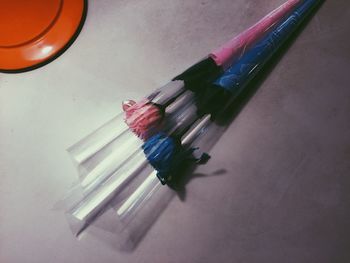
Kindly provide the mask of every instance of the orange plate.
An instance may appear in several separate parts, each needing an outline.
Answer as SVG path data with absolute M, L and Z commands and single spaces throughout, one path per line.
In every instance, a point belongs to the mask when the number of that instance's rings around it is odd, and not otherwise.
M 18 72 L 30 70 L 46 64 L 56 58 L 66 50 L 75 40 L 81 29 L 85 19 L 87 8 L 87 0 L 0 0 L 0 71 L 5 72 Z

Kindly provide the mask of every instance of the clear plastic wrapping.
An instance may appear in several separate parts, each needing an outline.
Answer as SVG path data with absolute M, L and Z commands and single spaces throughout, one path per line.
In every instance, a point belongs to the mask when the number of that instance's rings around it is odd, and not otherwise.
M 226 100 L 216 101 L 218 110 L 215 114 L 209 111 L 201 110 L 197 102 L 199 92 L 206 92 L 205 88 L 192 90 L 185 86 L 186 81 L 174 80 L 151 94 L 139 106 L 151 105 L 154 112 L 158 111 L 162 114 L 161 123 L 154 132 L 155 135 L 138 138 L 124 121 L 124 114 L 120 114 L 104 125 L 68 149 L 78 169 L 80 177 L 80 184 L 76 186 L 78 194 L 73 194 L 66 212 L 67 217 L 74 234 L 79 236 L 84 230 L 104 241 L 116 240 L 110 237 L 115 236 L 119 237 L 118 248 L 125 249 L 131 249 L 135 248 L 144 235 L 176 194 L 176 177 L 182 173 L 186 173 L 185 164 L 193 167 L 204 160 L 203 158 L 224 132 L 227 124 L 218 124 L 215 120 L 226 113 L 227 108 L 232 102 L 231 96 Z M 252 44 L 275 25 L 279 19 L 289 12 L 298 4 L 300 0 L 290 0 L 261 21 L 241 35 L 243 43 L 234 38 L 229 44 L 243 57 L 231 68 L 243 68 L 240 63 L 254 51 L 247 51 L 245 45 Z M 239 74 L 233 75 L 230 69 L 209 88 L 223 89 L 232 89 L 231 84 Z M 210 55 L 216 59 L 222 59 L 216 66 L 226 67 L 233 53 L 226 53 L 225 47 Z M 171 166 L 166 172 L 171 172 L 171 176 L 165 177 L 159 173 L 164 172 L 159 164 L 164 157 Z M 294 12 L 294 16 L 286 31 L 292 31 L 293 22 L 300 13 Z M 157 139 L 161 142 L 147 152 L 152 141 Z M 143 118 L 146 110 L 137 108 L 139 117 Z M 206 69 L 214 67 L 212 63 L 202 63 Z M 227 82 L 228 88 L 218 84 L 218 80 Z M 179 152 L 180 162 L 171 163 Z M 266 50 L 266 58 L 274 51 Z M 132 124 L 141 118 L 132 118 Z M 199 66 L 192 72 L 198 73 Z
M 154 171 L 152 171 L 126 200 L 115 205 L 114 208 L 116 219 L 119 223 L 119 231 L 123 233 L 124 243 L 129 248 L 136 247 L 140 239 L 155 221 L 155 216 L 160 214 L 165 208 L 173 197 L 177 195 L 177 192 L 168 187 L 163 187 L 157 178 Z M 182 138 L 182 144 L 196 149 L 201 153 L 205 151 L 209 151 L 221 136 L 226 128 L 226 126 L 221 126 L 216 124 L 211 121 L 209 114 L 197 120 Z M 178 176 L 191 176 L 184 169 Z M 181 187 L 186 187 L 185 185 L 181 185 Z M 196 165 L 194 162 L 192 165 Z
M 68 152 L 74 161 L 77 166 L 81 165 L 112 141 L 116 139 L 120 136 L 126 131 L 128 130 L 128 126 L 124 122 L 124 117 L 122 112 L 115 117 L 93 132 L 79 141 L 75 144 L 67 149 Z
M 71 222 L 74 233 L 78 234 L 87 227 L 116 196 L 131 184 L 134 184 L 135 178 L 139 176 L 145 166 L 149 166 L 147 159 L 142 149 L 143 141 L 137 137 L 128 130 L 126 130 L 94 154 L 79 164 L 80 174 L 82 175 L 80 184 L 73 190 L 69 201 L 72 205 L 67 212 L 70 218 L 75 218 Z M 178 101 L 173 104 L 166 113 L 167 119 L 167 123 L 166 127 L 180 129 L 189 125 L 196 117 L 196 112 L 192 102 L 194 96 L 190 91 L 181 95 Z M 79 152 L 75 149 L 86 149 L 86 140 L 82 140 L 83 147 L 77 146 L 73 147 L 74 153 Z M 111 128 L 113 125 L 108 124 L 102 128 Z M 97 131 L 97 137 L 101 134 L 99 128 Z M 95 134 L 91 134 L 87 139 L 93 138 Z M 90 142 L 95 142 L 95 140 L 90 140 Z M 77 190 L 79 194 L 73 192 Z
M 85 195 L 93 190 L 127 162 L 131 157 L 141 151 L 143 141 L 133 134 L 127 127 L 124 121 L 124 116 L 120 113 L 119 115 L 73 146 L 68 149 L 68 150 L 77 166 L 80 177 L 80 185 Z M 188 91 L 178 97 L 178 99 L 167 108 L 165 113 L 166 117 L 169 121 L 165 122 L 162 128 L 166 131 L 179 126 L 179 118 L 182 119 L 185 113 L 183 112 L 188 112 L 188 108 L 193 102 L 193 96 L 192 92 Z
M 136 247 L 138 243 L 153 224 L 159 214 L 161 214 L 172 198 L 177 194 L 172 188 L 162 186 L 161 182 L 157 179 L 156 171 L 148 164 L 147 160 L 142 151 L 139 151 L 134 155 L 103 183 L 99 185 L 96 189 L 67 211 L 67 215 L 73 232 L 77 235 L 87 228 L 88 233 L 120 249 L 132 249 Z M 183 135 L 181 139 L 182 144 L 187 148 L 193 148 L 200 152 L 207 151 L 211 148 L 224 131 L 225 127 L 213 123 L 210 115 L 206 115 L 201 118 L 198 118 Z M 117 240 L 108 238 L 116 234 Z
M 158 203 L 161 197 L 158 193 L 161 188 L 169 189 L 168 197 L 174 195 L 174 191 L 167 187 L 161 187 L 161 184 L 157 177 L 157 172 L 154 168 L 150 166 L 140 146 L 133 155 L 126 159 L 120 156 L 123 162 L 118 162 L 120 165 L 110 175 L 101 177 L 104 174 L 100 174 L 94 181 L 94 187 L 83 193 L 66 212 L 74 235 L 78 235 L 84 230 L 95 222 L 98 217 L 103 216 L 106 210 L 113 209 L 115 214 L 115 218 L 119 223 L 118 232 L 127 232 L 132 236 L 141 234 L 135 233 L 133 229 L 140 231 L 139 227 L 134 227 L 134 223 L 141 219 L 137 219 L 141 210 L 144 217 L 142 229 L 147 230 L 146 222 L 152 223 L 149 218 L 154 212 L 145 213 L 144 207 L 153 206 L 145 204 L 151 201 Z M 181 141 L 184 146 L 188 148 L 193 146 L 197 148 L 196 141 L 205 134 L 209 127 L 213 126 L 209 114 L 201 118 L 195 117 L 193 104 L 189 104 L 188 106 L 181 109 L 178 114 L 174 114 L 169 122 L 174 121 L 174 125 L 179 128 L 190 127 L 189 129 L 182 129 L 183 134 Z M 107 170 L 111 167 L 115 168 L 114 163 L 109 161 L 108 158 L 101 161 L 100 166 L 104 161 Z M 125 145 L 129 145 L 128 141 L 118 142 L 121 149 Z M 175 115 L 183 120 L 182 125 L 178 125 Z M 163 201 L 163 206 L 167 205 Z M 168 192 L 163 190 L 160 192 Z

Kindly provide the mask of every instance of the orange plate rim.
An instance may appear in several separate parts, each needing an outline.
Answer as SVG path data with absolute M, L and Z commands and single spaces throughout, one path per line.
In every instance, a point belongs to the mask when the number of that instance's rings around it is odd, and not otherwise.
M 73 34 L 70 38 L 64 41 L 65 43 L 61 44 L 57 50 L 51 55 L 38 62 L 33 62 L 33 64 L 29 64 L 27 60 L 24 58 L 18 58 L 18 57 L 15 59 L 22 61 L 26 66 L 15 68 L 0 68 L 0 72 L 5 73 L 20 73 L 30 71 L 39 68 L 48 64 L 60 56 L 72 45 L 79 35 L 82 29 L 86 19 L 88 8 L 88 0 L 82 0 L 83 4 L 83 8 L 80 20 L 78 25 L 75 30 Z

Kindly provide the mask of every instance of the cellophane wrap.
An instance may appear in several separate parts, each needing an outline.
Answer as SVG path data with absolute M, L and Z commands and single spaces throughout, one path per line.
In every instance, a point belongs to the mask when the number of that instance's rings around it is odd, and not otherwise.
M 127 183 L 115 191 L 113 195 L 103 207 L 99 207 L 100 212 L 93 217 L 90 222 L 84 221 L 85 212 L 75 206 L 66 212 L 72 229 L 75 234 L 85 230 L 83 234 L 91 235 L 100 240 L 115 248 L 123 250 L 133 250 L 167 206 L 173 197 L 177 196 L 177 189 L 170 186 L 162 186 L 156 175 L 156 172 L 149 164 L 145 163 L 133 176 L 133 178 Z M 226 128 L 226 126 L 217 124 L 211 121 L 210 114 L 198 119 L 183 136 L 182 142 L 187 147 L 195 149 L 199 155 L 210 150 L 211 147 L 215 144 Z M 196 166 L 196 162 L 189 162 L 187 166 L 182 168 L 178 175 L 183 177 L 190 176 L 189 171 Z M 103 192 L 110 187 L 117 189 L 108 182 Z M 84 198 L 82 200 L 83 204 L 91 200 Z M 85 229 L 86 223 L 89 226 Z M 126 166 L 126 170 L 131 169 Z M 121 178 L 119 174 L 116 178 Z M 103 187 L 96 191 L 101 191 Z M 135 164 L 134 160 L 131 164 Z
M 224 69 L 228 68 L 235 60 L 239 58 L 248 50 L 259 40 L 277 24 L 281 19 L 287 15 L 302 1 L 300 0 L 289 0 L 267 15 L 262 19 L 251 27 L 232 39 L 216 50 L 210 53 L 210 57 L 216 62 L 216 64 L 224 67 Z
M 185 175 L 187 170 L 183 167 L 175 172 L 167 187 L 162 186 L 158 173 L 144 154 L 143 148 L 144 142 L 131 133 L 129 129 L 123 125 L 123 119 L 120 115 L 69 149 L 81 175 L 81 182 L 70 199 L 70 204 L 65 211 L 74 235 L 90 234 L 115 247 L 126 250 L 135 248 L 144 235 L 154 223 L 170 201 L 176 194 L 176 176 Z M 182 146 L 194 153 L 192 160 L 188 162 L 188 167 L 195 167 L 201 159 L 200 157 L 212 147 L 223 133 L 227 125 L 217 121 L 220 114 L 213 115 L 209 112 L 200 113 L 195 105 L 195 95 L 189 91 L 179 90 L 177 99 L 165 111 L 165 120 L 163 128 L 169 136 L 174 136 L 181 141 Z M 222 105 L 223 109 L 227 109 L 227 105 Z M 308 2 L 318 2 L 312 0 Z M 220 88 L 221 86 L 215 83 Z
M 94 221 L 116 197 L 127 196 L 128 190 L 132 189 L 138 182 L 139 178 L 143 178 L 144 168 L 150 166 L 142 149 L 143 142 L 127 130 L 116 138 L 100 149 L 94 154 L 86 160 L 82 164 L 86 173 L 81 179 L 80 184 L 76 185 L 66 199 L 67 206 L 66 211 L 73 231 L 77 236 Z M 182 130 L 183 126 L 187 126 L 193 122 L 197 117 L 196 112 L 193 106 L 193 95 L 190 91 L 180 96 L 178 101 L 172 105 L 166 113 L 166 123 L 170 133 L 172 128 L 176 127 L 176 131 Z M 154 176 L 155 180 L 158 177 Z
M 214 81 L 214 85 L 228 91 L 233 96 L 237 96 L 256 75 L 263 67 L 293 34 L 299 27 L 302 23 L 319 4 L 323 2 L 323 0 L 305 0 L 288 16 L 284 19 L 267 35 L 253 46 L 251 50 L 250 50 L 235 63 L 227 69 L 221 77 Z

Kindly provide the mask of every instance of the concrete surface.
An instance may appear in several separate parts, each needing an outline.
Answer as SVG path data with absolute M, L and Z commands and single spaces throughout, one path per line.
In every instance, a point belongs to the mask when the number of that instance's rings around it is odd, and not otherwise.
M 189 182 L 185 202 L 175 197 L 133 253 L 120 253 L 93 239 L 76 240 L 71 233 L 63 214 L 52 209 L 53 204 L 64 195 L 77 176 L 65 149 L 86 134 L 114 116 L 124 98 L 138 98 L 160 85 L 202 57 L 213 48 L 250 25 L 284 1 L 282 0 L 176 0 L 171 1 L 105 0 L 90 2 L 88 17 L 84 29 L 75 44 L 56 61 L 40 69 L 22 74 L 0 75 L 0 173 L 0 263 L 123 262 L 189 262 L 256 262 L 341 263 L 350 261 L 349 238 L 350 206 L 350 73 L 350 4 L 348 0 L 327 0 L 265 80 L 212 151 L 213 158 L 207 165 L 199 168 L 196 172 L 210 174 L 220 169 L 227 169 L 225 174 L 194 179 Z

